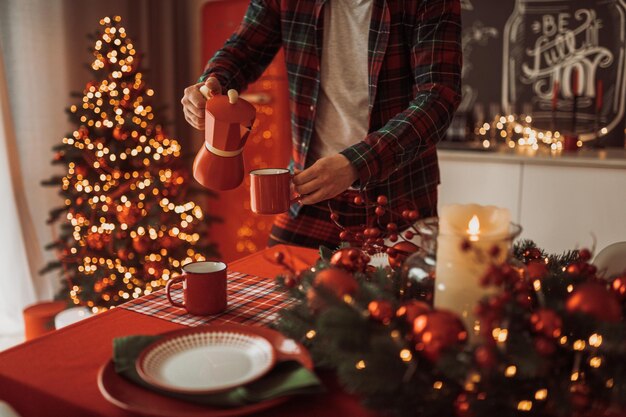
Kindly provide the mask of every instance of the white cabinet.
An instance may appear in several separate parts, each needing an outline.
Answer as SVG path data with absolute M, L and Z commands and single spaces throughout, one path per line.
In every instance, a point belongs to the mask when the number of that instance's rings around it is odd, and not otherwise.
M 452 203 L 467 203 L 490 204 L 510 209 L 514 220 L 523 226 L 522 238 L 532 239 L 542 248 L 552 253 L 559 253 L 569 249 L 593 246 L 594 240 L 598 250 L 613 242 L 626 241 L 626 152 L 588 152 L 571 155 L 522 155 L 509 152 L 499 153 L 481 153 L 458 151 L 440 151 L 441 185 L 439 191 L 439 206 Z

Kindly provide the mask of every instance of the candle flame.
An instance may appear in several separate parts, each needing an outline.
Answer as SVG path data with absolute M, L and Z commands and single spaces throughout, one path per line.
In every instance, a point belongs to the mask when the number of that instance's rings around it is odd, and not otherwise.
M 475 214 L 471 219 L 468 224 L 468 229 L 467 231 L 470 236 L 470 239 L 477 239 L 477 236 L 480 232 L 480 223 L 478 218 Z

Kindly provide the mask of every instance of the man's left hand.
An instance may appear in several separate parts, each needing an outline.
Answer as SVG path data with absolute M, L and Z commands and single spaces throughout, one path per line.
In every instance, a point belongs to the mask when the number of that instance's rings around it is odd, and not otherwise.
M 349 161 L 346 157 L 340 154 L 330 156 L 321 158 L 308 168 L 303 171 L 296 174 L 293 179 L 296 192 L 303 196 L 300 200 L 302 204 L 309 205 L 335 197 L 346 190 L 355 182 L 358 177 L 357 170 Z

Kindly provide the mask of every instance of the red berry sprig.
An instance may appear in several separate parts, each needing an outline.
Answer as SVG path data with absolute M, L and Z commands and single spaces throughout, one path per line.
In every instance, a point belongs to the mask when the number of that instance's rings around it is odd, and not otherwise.
M 374 209 L 375 218 L 371 225 L 364 225 L 359 228 L 353 228 L 349 229 L 343 226 L 340 222 L 340 217 L 338 213 L 334 212 L 330 203 L 328 205 L 330 212 L 330 219 L 340 230 L 339 236 L 342 241 L 350 242 L 353 246 L 361 248 L 365 252 L 371 255 L 377 253 L 385 252 L 393 247 L 385 244 L 385 238 L 394 244 L 399 241 L 409 241 L 415 237 L 418 232 L 413 224 L 419 217 L 419 211 L 406 209 L 399 213 L 389 208 L 389 200 L 387 196 L 381 195 L 377 197 L 375 203 L 369 203 L 363 196 L 359 195 L 353 198 L 354 205 L 361 207 L 366 210 Z M 388 214 L 393 215 L 402 219 L 409 229 L 400 234 L 398 223 L 390 222 L 386 224 L 382 224 L 382 218 Z

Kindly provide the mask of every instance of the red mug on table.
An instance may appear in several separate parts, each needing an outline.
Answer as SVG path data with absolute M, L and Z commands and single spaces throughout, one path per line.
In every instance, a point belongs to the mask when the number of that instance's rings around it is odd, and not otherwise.
M 292 199 L 291 183 L 293 176 L 288 169 L 280 168 L 267 168 L 254 170 L 250 172 L 250 182 L 251 208 L 254 213 L 261 214 L 279 214 L 287 211 L 292 203 L 298 200 L 298 197 Z
M 226 309 L 227 305 L 227 265 L 221 262 L 205 261 L 188 263 L 182 267 L 183 274 L 168 281 L 166 287 L 166 294 L 169 301 L 172 305 L 186 309 L 188 313 L 196 315 L 208 315 L 220 313 Z M 183 304 L 173 300 L 171 296 L 171 287 L 174 283 L 183 281 Z

